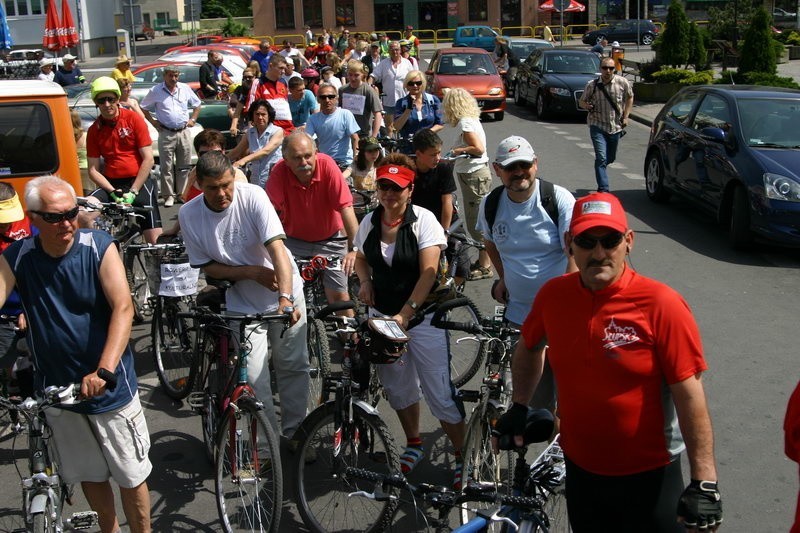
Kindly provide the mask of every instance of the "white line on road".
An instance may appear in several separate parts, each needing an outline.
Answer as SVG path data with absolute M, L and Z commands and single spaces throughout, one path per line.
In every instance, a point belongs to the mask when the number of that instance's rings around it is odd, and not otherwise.
M 575 141 L 579 141 L 582 140 L 582 137 L 567 136 L 566 138 L 565 136 L 565 140 Z
M 576 143 L 576 145 L 580 148 L 587 150 L 593 150 L 593 145 L 589 143 Z
M 629 179 L 636 180 L 645 180 L 644 176 L 640 174 L 630 173 L 623 173 L 623 177 L 624 176 Z

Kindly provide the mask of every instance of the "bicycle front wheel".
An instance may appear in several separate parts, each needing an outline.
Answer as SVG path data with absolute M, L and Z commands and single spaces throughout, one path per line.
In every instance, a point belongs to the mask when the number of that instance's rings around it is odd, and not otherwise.
M 318 319 L 309 319 L 307 323 L 307 337 L 308 353 L 310 365 L 310 384 L 308 398 L 308 411 L 311 412 L 322 402 L 323 390 L 326 380 L 330 375 L 330 349 L 324 323 Z
M 156 301 L 151 327 L 152 348 L 157 376 L 164 390 L 169 397 L 176 400 L 182 400 L 190 393 L 198 370 L 199 362 L 193 353 L 195 331 L 189 318 L 178 317 L 179 313 L 189 312 L 190 308 L 189 303 L 180 297 L 159 296 Z
M 279 532 L 283 487 L 282 472 L 277 437 L 262 410 L 258 407 L 253 399 L 245 396 L 239 399 L 236 406 L 229 408 L 224 416 L 218 433 L 215 487 L 218 511 L 224 532 Z
M 337 426 L 335 419 L 335 405 L 331 403 L 317 410 L 305 420 L 298 433 L 301 441 L 297 451 L 298 458 L 297 465 L 298 508 L 305 525 L 314 532 L 372 532 L 383 531 L 389 527 L 397 507 L 397 500 L 377 501 L 360 497 L 347 497 L 350 493 L 362 490 L 370 493 L 375 489 L 374 482 L 347 477 L 345 473 L 346 467 L 356 467 L 386 475 L 400 471 L 399 460 L 392 437 L 384 423 L 379 417 L 368 413 L 357 405 L 353 405 L 353 424 Z M 396 489 L 385 489 L 391 494 L 396 494 Z
M 526 490 L 526 492 L 537 493 L 544 499 L 543 509 L 545 514 L 547 531 L 554 533 L 569 533 L 571 529 L 568 518 L 565 491 L 565 465 L 563 455 L 559 442 L 558 435 L 549 445 L 539 458 L 531 467 L 531 474 L 529 482 L 533 490 Z M 536 528 L 536 532 L 546 531 L 541 528 Z
M 55 520 L 52 519 L 54 509 L 51 501 L 48 501 L 43 512 L 32 515 L 31 530 L 32 533 L 57 533 L 58 529 Z
M 124 263 L 126 271 L 126 275 L 134 306 L 134 320 L 141 323 L 153 311 L 150 305 L 150 299 L 152 295 L 145 263 L 145 256 L 141 253 L 124 252 Z
M 475 375 L 480 368 L 487 351 L 487 346 L 485 342 L 477 338 L 473 334 L 455 330 L 446 330 L 449 344 L 451 381 L 455 387 L 462 387 Z M 465 305 L 456 307 L 450 310 L 445 316 L 445 321 L 481 324 L 482 316 L 476 305 L 469 298 Z

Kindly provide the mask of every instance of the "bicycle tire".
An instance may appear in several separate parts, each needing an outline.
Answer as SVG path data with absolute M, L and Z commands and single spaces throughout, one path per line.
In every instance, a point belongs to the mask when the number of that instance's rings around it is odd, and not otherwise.
M 48 501 L 43 512 L 32 515 L 31 528 L 31 533 L 57 533 L 58 529 L 55 522 L 50 518 L 53 514 L 53 506 L 51 501 Z
M 191 392 L 197 375 L 200 362 L 194 353 L 194 337 L 196 333 L 190 323 L 190 319 L 178 317 L 178 313 L 189 311 L 190 305 L 180 297 L 157 296 L 151 326 L 151 337 L 155 368 L 160 383 L 165 393 L 174 400 L 182 400 Z
M 531 465 L 531 476 L 529 483 L 544 500 L 543 509 L 545 513 L 548 527 L 546 531 L 554 533 L 570 533 L 571 529 L 568 517 L 565 493 L 565 464 L 557 437 L 547 448 L 552 449 L 557 449 L 557 453 L 549 454 L 543 454 L 541 459 Z M 556 479 L 556 484 L 549 483 L 547 488 L 543 488 L 537 477 L 545 475 L 551 479 Z M 545 530 L 537 526 L 533 531 L 540 532 Z
M 455 330 L 445 330 L 447 334 L 449 347 L 451 380 L 454 386 L 458 388 L 462 387 L 472 379 L 481 367 L 487 352 L 487 342 L 475 338 L 474 334 Z M 481 324 L 483 319 L 482 315 L 471 299 L 466 298 L 467 302 L 464 306 L 455 307 L 445 315 L 445 320 L 455 322 L 461 322 Z
M 340 532 L 373 532 L 382 531 L 389 528 L 397 508 L 397 500 L 392 498 L 380 502 L 363 498 L 349 498 L 348 494 L 357 490 L 374 491 L 374 482 L 346 478 L 343 474 L 345 467 L 352 466 L 383 474 L 400 472 L 399 459 L 391 434 L 385 424 L 378 416 L 369 414 L 358 405 L 353 405 L 352 417 L 359 430 L 359 441 L 355 443 L 352 438 L 342 437 L 339 456 L 334 458 L 334 442 L 336 437 L 335 418 L 335 403 L 330 403 L 319 408 L 306 419 L 298 432 L 300 442 L 297 449 L 297 497 L 298 509 L 305 525 L 313 532 L 335 531 Z M 396 495 L 397 489 L 385 488 L 389 494 Z M 314 463 L 306 464 L 307 457 L 315 457 Z
M 326 331 L 325 324 L 319 319 L 312 319 L 309 317 L 307 324 L 307 338 L 308 352 L 310 367 L 310 383 L 308 397 L 308 412 L 312 411 L 321 404 L 325 382 L 329 377 L 331 372 L 330 361 L 330 348 Z
M 140 252 L 131 253 L 125 250 L 123 253 L 127 281 L 134 305 L 134 320 L 138 323 L 143 322 L 148 315 L 152 314 L 152 309 L 149 305 L 149 301 L 152 295 L 143 256 Z
M 203 388 L 203 402 L 200 409 L 201 421 L 201 427 L 206 455 L 211 465 L 215 464 L 217 445 L 217 435 L 219 419 L 218 403 L 219 399 L 219 376 L 217 369 L 219 358 L 217 352 L 217 345 L 214 338 L 208 334 L 204 334 L 198 344 L 200 350 L 197 354 L 199 372 L 196 383 L 196 388 Z
M 283 484 L 278 439 L 262 410 L 250 396 L 243 396 L 237 402 L 237 409 L 229 408 L 223 417 L 218 433 L 215 473 L 215 490 L 218 511 L 223 530 L 228 533 L 243 532 L 279 532 L 283 497 Z M 235 471 L 231 470 L 231 463 L 236 466 Z
M 462 476 L 462 488 L 465 488 L 469 481 L 485 484 L 494 484 L 498 494 L 511 494 L 513 473 L 513 456 L 511 451 L 501 451 L 498 455 L 494 454 L 491 445 L 491 430 L 502 412 L 492 404 L 487 404 L 485 414 L 481 416 L 475 411 L 468 424 L 462 452 L 463 463 Z M 460 509 L 459 518 L 462 525 L 468 522 L 473 518 L 472 514 L 467 508 L 490 508 L 492 503 L 471 503 Z M 493 523 L 488 525 L 487 531 L 502 531 L 502 523 Z

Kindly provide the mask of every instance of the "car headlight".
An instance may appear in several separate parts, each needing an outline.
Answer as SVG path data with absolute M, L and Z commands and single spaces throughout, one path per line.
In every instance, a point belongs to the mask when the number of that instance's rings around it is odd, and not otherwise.
M 552 95 L 557 96 L 561 96 L 568 97 L 572 94 L 570 90 L 565 88 L 550 87 L 549 89 Z
M 494 87 L 490 89 L 489 88 L 488 94 L 491 95 L 498 95 L 502 94 L 502 90 L 504 90 L 500 87 Z
M 763 177 L 766 195 L 770 199 L 795 202 L 800 202 L 800 183 L 791 178 L 777 174 L 765 173 Z

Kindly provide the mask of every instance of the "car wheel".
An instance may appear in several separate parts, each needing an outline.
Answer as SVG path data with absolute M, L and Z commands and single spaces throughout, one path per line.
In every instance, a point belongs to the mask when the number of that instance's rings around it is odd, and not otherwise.
M 645 177 L 647 194 L 650 199 L 655 202 L 660 203 L 667 201 L 670 195 L 669 191 L 665 189 L 664 180 L 664 167 L 660 156 L 654 149 L 647 157 L 645 168 L 646 173 Z
M 654 40 L 654 36 L 650 33 L 646 33 L 642 35 L 641 40 L 642 44 L 645 45 L 650 45 L 652 44 Z
M 750 226 L 750 208 L 746 189 L 742 186 L 736 186 L 731 197 L 729 240 L 732 246 L 737 249 L 745 249 L 749 248 L 753 241 L 753 235 Z
M 514 85 L 513 99 L 516 106 L 524 107 L 528 103 L 521 93 L 520 85 L 517 81 Z
M 536 101 L 536 109 L 537 115 L 539 119 L 545 119 L 549 114 L 544 99 L 543 93 L 538 91 Z
M 606 39 L 606 36 L 601 34 L 596 36 L 596 44 L 599 44 L 602 40 Z
M 504 118 L 504 111 L 499 111 L 501 112 L 496 112 L 494 113 L 494 117 L 495 121 L 502 121 Z

